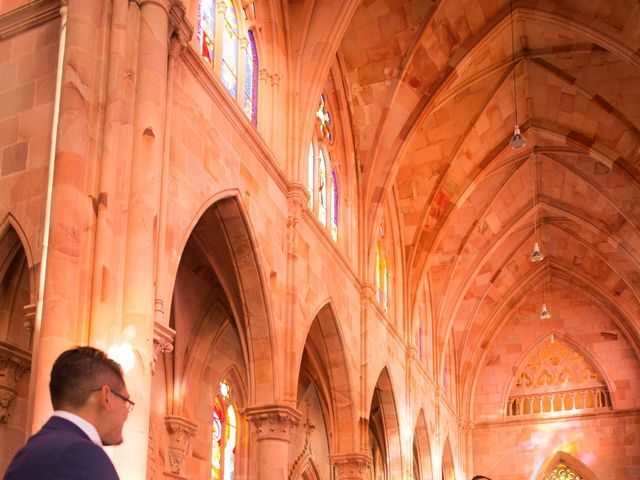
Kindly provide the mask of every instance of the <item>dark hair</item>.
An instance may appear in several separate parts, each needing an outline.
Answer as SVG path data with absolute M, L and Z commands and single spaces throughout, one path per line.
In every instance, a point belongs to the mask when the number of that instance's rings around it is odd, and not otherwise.
M 124 386 L 124 378 L 122 370 L 119 364 L 110 358 L 102 351 L 92 347 L 85 346 L 73 348 L 62 353 L 56 360 L 52 368 L 49 386 L 53 408 L 57 410 L 64 406 L 79 408 L 86 404 L 92 390 L 108 383 L 112 388 Z
M 490 478 L 483 475 L 476 475 L 470 480 L 491 480 Z

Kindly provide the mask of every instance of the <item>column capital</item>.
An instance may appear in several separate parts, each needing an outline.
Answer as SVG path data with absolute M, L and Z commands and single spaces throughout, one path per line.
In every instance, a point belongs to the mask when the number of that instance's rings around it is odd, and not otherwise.
M 29 352 L 6 342 L 0 341 L 0 423 L 7 423 L 11 413 L 10 408 L 17 395 L 17 386 L 23 374 L 30 370 L 31 360 L 31 356 Z
M 187 478 L 184 476 L 184 463 L 189 450 L 191 438 L 195 435 L 197 424 L 181 416 L 171 415 L 165 416 L 165 424 L 169 436 L 168 449 L 168 462 L 165 464 L 168 470 L 166 473 L 171 474 L 172 478 Z
M 260 406 L 247 408 L 245 412 L 249 420 L 255 427 L 258 441 L 270 439 L 289 441 L 291 436 L 292 430 L 299 425 L 302 417 L 301 413 L 295 409 L 287 405 L 279 404 L 269 404 Z
M 164 354 L 172 352 L 174 348 L 173 344 L 176 331 L 163 325 L 155 320 L 154 324 L 153 343 L 153 356 L 151 362 L 151 371 L 154 375 L 157 361 L 160 354 Z
M 354 453 L 350 454 L 337 454 L 331 456 L 331 461 L 337 471 L 337 480 L 363 480 L 369 478 L 369 473 L 372 462 L 370 455 L 363 453 Z

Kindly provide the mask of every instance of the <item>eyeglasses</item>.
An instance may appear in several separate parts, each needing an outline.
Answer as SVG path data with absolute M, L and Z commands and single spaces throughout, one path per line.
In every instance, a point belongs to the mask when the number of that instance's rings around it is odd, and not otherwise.
M 117 392 L 113 389 L 110 386 L 110 392 L 125 402 L 128 412 L 131 413 L 135 405 L 135 402 L 131 401 L 129 397 L 125 397 L 125 396 Z M 91 390 L 91 392 L 101 391 L 102 387 L 98 387 Z

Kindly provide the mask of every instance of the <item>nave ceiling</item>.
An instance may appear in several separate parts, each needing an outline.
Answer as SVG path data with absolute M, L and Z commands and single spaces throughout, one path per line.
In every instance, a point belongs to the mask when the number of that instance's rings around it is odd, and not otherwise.
M 461 372 L 478 363 L 501 322 L 534 296 L 557 310 L 563 300 L 553 292 L 569 287 L 612 319 L 638 352 L 640 307 L 640 6 L 637 1 L 559 1 L 449 0 L 430 1 L 368 0 L 336 4 L 330 33 L 342 39 L 336 49 L 346 97 L 360 185 L 359 200 L 366 215 L 368 244 L 373 245 L 378 218 L 389 210 L 397 219 L 402 270 L 396 280 L 404 284 L 409 308 L 415 308 L 421 287 L 426 285 L 439 343 L 453 338 Z M 318 30 L 315 18 L 327 17 L 308 15 L 307 49 L 297 49 L 300 84 L 311 92 L 301 110 L 313 108 L 313 97 L 321 89 L 306 70 L 311 53 L 324 52 L 317 64 L 328 69 L 332 45 L 309 41 Z M 519 125 L 527 143 L 522 149 L 512 149 L 509 143 L 517 121 Z M 545 259 L 537 264 L 528 260 L 537 241 Z M 290 13 L 301 16 L 301 2 L 289 2 Z M 323 10 L 319 2 L 304 2 L 308 9 Z M 306 36 L 298 31 L 292 33 L 292 43 Z

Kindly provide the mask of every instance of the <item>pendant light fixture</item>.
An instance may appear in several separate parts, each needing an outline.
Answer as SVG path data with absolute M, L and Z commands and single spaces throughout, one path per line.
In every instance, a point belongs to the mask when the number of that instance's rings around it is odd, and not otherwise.
M 546 320 L 551 318 L 551 314 L 546 305 L 546 283 L 544 278 L 543 281 L 543 303 L 541 311 L 539 316 L 541 320 Z M 550 286 L 550 268 L 548 260 L 547 263 L 547 279 Z
M 532 192 L 533 212 L 534 234 L 534 240 L 537 240 L 537 223 L 536 214 L 537 208 L 536 199 L 537 159 L 534 153 L 531 157 L 533 163 L 532 172 Z M 543 254 L 542 254 L 537 241 L 535 241 L 533 251 L 530 257 L 530 262 L 535 263 L 542 261 L 544 258 Z
M 515 61 L 515 43 L 514 36 L 513 13 L 513 0 L 510 0 L 510 14 L 511 26 L 512 48 L 512 70 L 513 86 L 514 98 L 515 120 L 515 124 L 514 133 L 510 140 L 510 144 L 513 149 L 519 149 L 525 146 L 526 140 L 520 131 L 518 123 L 518 114 L 517 103 L 516 84 Z

